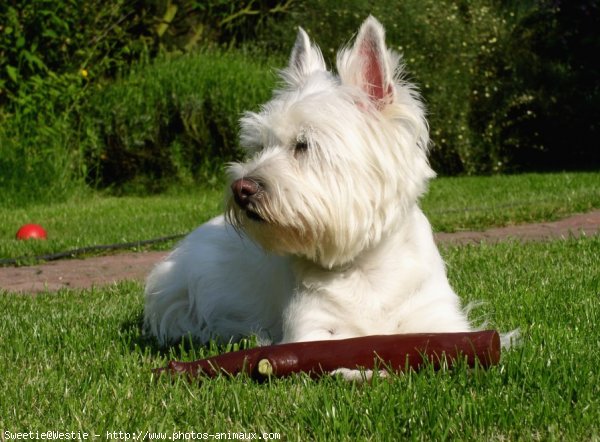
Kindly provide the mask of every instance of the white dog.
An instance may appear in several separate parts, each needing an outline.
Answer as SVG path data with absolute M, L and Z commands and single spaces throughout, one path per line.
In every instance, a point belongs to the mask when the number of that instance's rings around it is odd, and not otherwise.
M 147 278 L 144 328 L 164 344 L 189 335 L 202 341 L 216 339 L 224 342 L 255 334 L 261 343 L 338 339 L 374 334 L 471 331 L 471 327 L 458 298 L 448 283 L 443 262 L 433 240 L 431 227 L 417 203 L 433 173 L 427 162 L 428 128 L 416 89 L 401 79 L 400 56 L 385 47 L 383 26 L 371 16 L 363 23 L 353 46 L 341 50 L 337 56 L 337 75 L 328 71 L 320 51 L 300 28 L 288 67 L 282 71 L 283 85 L 259 113 L 247 113 L 241 120 L 241 143 L 248 151 L 249 161 L 230 165 L 231 190 L 227 213 L 206 223 L 190 234 Z

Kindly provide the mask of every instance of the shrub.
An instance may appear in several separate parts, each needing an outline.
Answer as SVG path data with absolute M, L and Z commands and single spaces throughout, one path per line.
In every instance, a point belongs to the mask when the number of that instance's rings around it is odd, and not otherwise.
M 99 0 L 80 1 L 76 0 L 29 0 L 25 1 L 7 0 L 0 3 L 0 105 L 9 105 L 15 97 L 29 94 L 34 82 L 46 79 L 50 76 L 60 76 L 67 73 L 76 74 L 82 70 L 91 77 L 100 77 L 113 74 L 146 51 L 153 38 L 151 31 L 153 22 L 151 6 L 153 2 L 142 0 L 129 1 L 121 0 L 108 2 Z
M 85 101 L 91 80 L 113 75 L 146 51 L 146 38 L 138 29 L 147 16 L 141 0 L 130 2 L 119 0 L 114 2 L 63 0 L 33 0 L 21 1 L 7 0 L 0 3 L 0 196 L 4 204 L 20 204 L 65 198 L 84 187 L 83 178 L 87 172 L 80 147 L 79 115 L 81 105 Z
M 86 136 L 83 140 L 91 180 L 101 187 L 111 186 L 130 190 L 134 188 L 157 191 L 174 182 L 189 183 L 215 179 L 222 167 L 222 162 L 239 157 L 237 138 L 239 116 L 244 110 L 253 109 L 269 98 L 276 78 L 264 64 L 269 64 L 239 53 L 213 51 L 190 54 L 177 57 L 163 56 L 152 62 L 137 65 L 124 77 L 93 94 L 87 108 L 83 122 Z
M 475 88 L 487 93 L 472 98 L 470 124 L 478 143 L 502 166 L 500 170 L 516 171 L 573 168 L 597 168 L 600 163 L 600 126 L 600 90 L 596 84 L 600 74 L 600 59 L 589 55 L 600 52 L 600 2 L 596 0 L 569 2 L 540 0 L 532 5 L 515 7 L 507 13 L 514 24 L 502 42 L 503 48 L 492 56 L 482 56 L 479 61 L 488 71 L 488 75 L 476 78 Z

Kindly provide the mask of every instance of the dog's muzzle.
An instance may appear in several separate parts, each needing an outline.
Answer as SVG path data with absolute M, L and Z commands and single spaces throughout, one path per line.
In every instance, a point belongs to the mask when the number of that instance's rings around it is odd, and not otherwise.
M 262 221 L 262 219 L 258 213 L 253 209 L 254 205 L 253 203 L 257 196 L 261 191 L 261 185 L 252 179 L 242 178 L 232 182 L 231 188 L 235 202 L 246 214 L 249 218 L 258 221 Z

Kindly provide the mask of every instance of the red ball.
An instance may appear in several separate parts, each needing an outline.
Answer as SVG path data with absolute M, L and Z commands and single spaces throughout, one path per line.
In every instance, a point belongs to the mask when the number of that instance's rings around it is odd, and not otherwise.
M 16 234 L 16 238 L 20 240 L 33 239 L 47 239 L 47 234 L 43 227 L 37 224 L 26 224 L 19 228 Z

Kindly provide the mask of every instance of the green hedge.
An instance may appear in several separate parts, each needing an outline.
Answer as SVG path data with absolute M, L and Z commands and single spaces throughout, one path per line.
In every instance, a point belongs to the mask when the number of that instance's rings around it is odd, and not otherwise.
M 119 70 L 154 48 L 153 18 L 157 2 L 145 0 L 116 0 L 112 1 L 94 0 L 7 0 L 0 2 L 0 105 L 10 108 L 18 107 L 20 98 L 30 94 L 35 84 L 53 77 L 83 72 L 86 77 L 97 78 L 115 74 Z
M 127 76 L 94 93 L 86 107 L 84 125 L 86 136 L 82 141 L 90 171 L 88 178 L 101 187 L 112 186 L 118 188 L 157 191 L 172 183 L 189 184 L 200 181 L 214 180 L 222 170 L 223 162 L 239 158 L 238 143 L 238 121 L 244 110 L 258 110 L 258 105 L 269 99 L 277 76 L 267 67 L 272 63 L 239 53 L 217 52 L 212 51 L 173 57 L 161 57 L 151 63 L 136 65 Z

